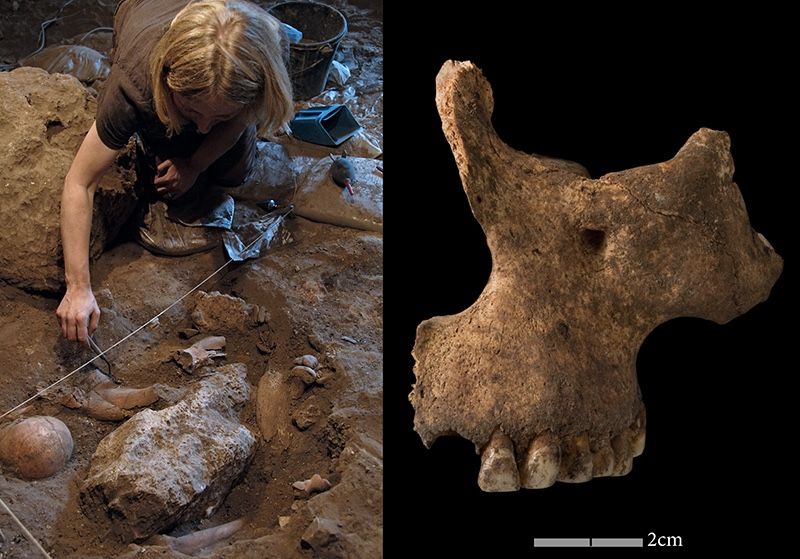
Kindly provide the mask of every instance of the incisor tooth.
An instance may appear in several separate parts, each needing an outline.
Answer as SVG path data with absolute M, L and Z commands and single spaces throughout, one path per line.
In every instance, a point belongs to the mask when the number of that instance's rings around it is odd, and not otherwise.
M 520 487 L 520 480 L 514 455 L 513 444 L 509 437 L 497 429 L 493 435 L 489 443 L 484 450 L 481 457 L 481 466 L 478 478 L 478 484 L 481 490 L 488 492 L 498 492 L 517 491 Z
M 522 466 L 521 481 L 523 488 L 536 489 L 549 487 L 554 484 L 557 478 L 560 466 L 560 448 L 559 441 L 549 433 L 545 433 L 535 438 L 531 444 Z

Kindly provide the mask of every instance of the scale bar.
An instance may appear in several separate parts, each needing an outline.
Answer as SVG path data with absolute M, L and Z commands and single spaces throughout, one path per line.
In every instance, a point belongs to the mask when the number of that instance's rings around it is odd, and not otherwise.
M 643 538 L 592 538 L 591 543 L 591 547 L 643 547 Z
M 643 538 L 534 538 L 534 547 L 604 547 L 608 548 L 613 547 L 644 547 L 643 542 Z
M 534 547 L 590 547 L 590 538 L 534 538 Z

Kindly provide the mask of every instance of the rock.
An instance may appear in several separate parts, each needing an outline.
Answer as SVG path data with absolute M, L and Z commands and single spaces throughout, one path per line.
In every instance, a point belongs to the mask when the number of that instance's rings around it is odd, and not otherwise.
M 257 350 L 263 354 L 271 354 L 275 349 L 277 344 L 276 344 L 275 340 L 270 338 L 269 333 L 262 330 L 259 333 L 259 338 L 256 344 Z
M 306 383 L 298 376 L 291 376 L 287 382 L 287 391 L 292 400 L 297 400 L 304 394 L 307 387 Z
M 301 542 L 303 546 L 313 548 L 315 558 L 382 557 L 381 544 L 383 540 L 382 504 L 383 484 L 383 464 L 382 443 L 363 432 L 352 439 L 343 451 L 336 467 L 340 477 L 336 485 L 326 492 L 318 494 L 307 501 L 294 501 L 307 503 L 309 513 L 314 519 L 304 532 Z
M 60 290 L 63 285 L 62 253 L 60 243 L 60 201 L 65 177 L 78 147 L 92 124 L 96 108 L 96 101 L 76 78 L 59 74 L 52 75 L 38 68 L 23 67 L 10 72 L 0 72 L 0 136 L 3 140 L 3 148 L 0 153 L 0 223 L 6 224 L 0 231 L 0 279 L 25 289 L 52 292 Z M 89 257 L 96 259 L 135 209 L 137 198 L 133 191 L 134 176 L 132 158 L 128 151 L 123 151 L 117 162 L 101 181 L 94 198 L 94 211 Z
M 185 397 L 188 388 L 174 387 L 162 384 L 154 384 L 153 388 L 158 398 L 166 402 L 172 403 L 176 403 Z
M 94 291 L 95 298 L 98 305 L 103 312 L 110 310 L 114 308 L 114 298 L 112 293 L 110 289 L 106 288 L 101 288 Z
M 195 308 L 192 314 L 192 319 L 196 327 L 204 332 L 242 331 L 246 329 L 250 320 L 253 307 L 240 298 L 221 293 L 217 291 L 209 293 L 199 291 L 195 297 Z
M 307 547 L 312 548 L 316 553 L 320 553 L 322 549 L 327 547 L 337 541 L 340 537 L 341 529 L 337 522 L 331 519 L 318 517 L 314 519 L 305 531 L 300 542 Z
M 327 369 L 322 371 L 317 374 L 316 384 L 322 387 L 327 387 L 331 386 L 335 379 L 334 371 Z
M 183 328 L 178 331 L 180 339 L 190 339 L 200 333 L 199 329 L 193 328 Z
M 312 348 L 318 352 L 323 353 L 325 350 L 325 345 L 319 338 L 319 337 L 314 334 L 309 334 L 307 337 L 307 341 Z
M 280 528 L 284 528 L 290 522 L 291 518 L 290 516 L 278 516 L 278 524 Z
M 313 384 L 316 380 L 317 376 L 316 371 L 306 366 L 294 366 L 291 371 L 291 377 L 295 377 L 300 379 L 306 386 Z
M 125 541 L 142 540 L 180 523 L 200 519 L 213 513 L 242 474 L 255 450 L 255 438 L 248 429 L 239 423 L 237 411 L 248 399 L 250 389 L 246 379 L 246 367 L 242 364 L 233 364 L 217 368 L 208 376 L 191 386 L 184 400 L 161 411 L 143 410 L 101 441 L 92 459 L 87 478 L 81 487 L 80 502 L 84 513 L 98 522 L 109 518 L 112 530 Z
M 318 421 L 322 414 L 322 410 L 317 405 L 312 402 L 305 402 L 303 406 L 294 412 L 292 419 L 293 423 L 302 431 L 307 429 Z
M 302 505 L 302 502 L 300 501 L 294 501 L 290 507 L 293 512 L 298 512 L 300 509 Z
M 304 355 L 299 357 L 294 360 L 294 364 L 307 367 L 316 370 L 319 364 L 318 360 L 315 356 L 311 355 Z

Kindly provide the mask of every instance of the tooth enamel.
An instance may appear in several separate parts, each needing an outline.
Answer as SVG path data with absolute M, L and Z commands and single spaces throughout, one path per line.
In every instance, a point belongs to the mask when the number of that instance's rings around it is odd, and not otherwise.
M 592 473 L 593 477 L 611 476 L 613 473 L 615 465 L 614 453 L 607 439 L 601 446 L 593 451 L 593 468 Z
M 646 430 L 645 425 L 645 413 L 641 412 L 631 426 L 632 435 L 631 438 L 631 452 L 633 458 L 639 456 L 644 452 Z
M 645 443 L 646 431 L 642 429 L 634 434 L 631 440 L 631 449 L 632 457 L 636 457 L 641 455 L 644 451 Z
M 567 437 L 564 441 L 562 448 L 561 464 L 558 476 L 559 481 L 574 483 L 579 483 L 587 481 L 592 478 L 593 463 L 593 458 L 589 448 L 589 441 L 588 434 L 583 433 L 574 437 Z
M 533 440 L 522 467 L 521 476 L 522 487 L 536 489 L 549 487 L 554 484 L 557 478 L 560 466 L 560 447 L 556 438 L 549 433 L 544 433 Z
M 615 461 L 614 476 L 623 476 L 630 472 L 632 465 L 632 458 L 630 440 L 631 442 L 632 435 L 630 431 L 626 430 L 612 438 L 611 444 L 615 457 Z
M 489 443 L 483 451 L 481 459 L 481 466 L 478 477 L 478 484 L 481 490 L 487 492 L 500 492 L 517 491 L 520 487 L 520 479 L 515 460 L 512 440 L 498 429 L 493 435 Z

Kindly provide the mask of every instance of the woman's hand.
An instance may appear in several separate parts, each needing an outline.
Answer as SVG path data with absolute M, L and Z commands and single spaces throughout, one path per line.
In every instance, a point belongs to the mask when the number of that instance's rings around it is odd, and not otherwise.
M 101 313 L 91 288 L 68 288 L 56 312 L 61 324 L 62 333 L 64 337 L 72 341 L 79 341 L 88 345 L 88 337 L 92 335 L 98 326 Z
M 195 183 L 199 174 L 198 170 L 194 168 L 188 159 L 178 158 L 174 158 L 159 162 L 157 168 L 157 175 L 154 181 L 154 184 L 159 195 L 169 200 L 177 199 L 187 192 Z

